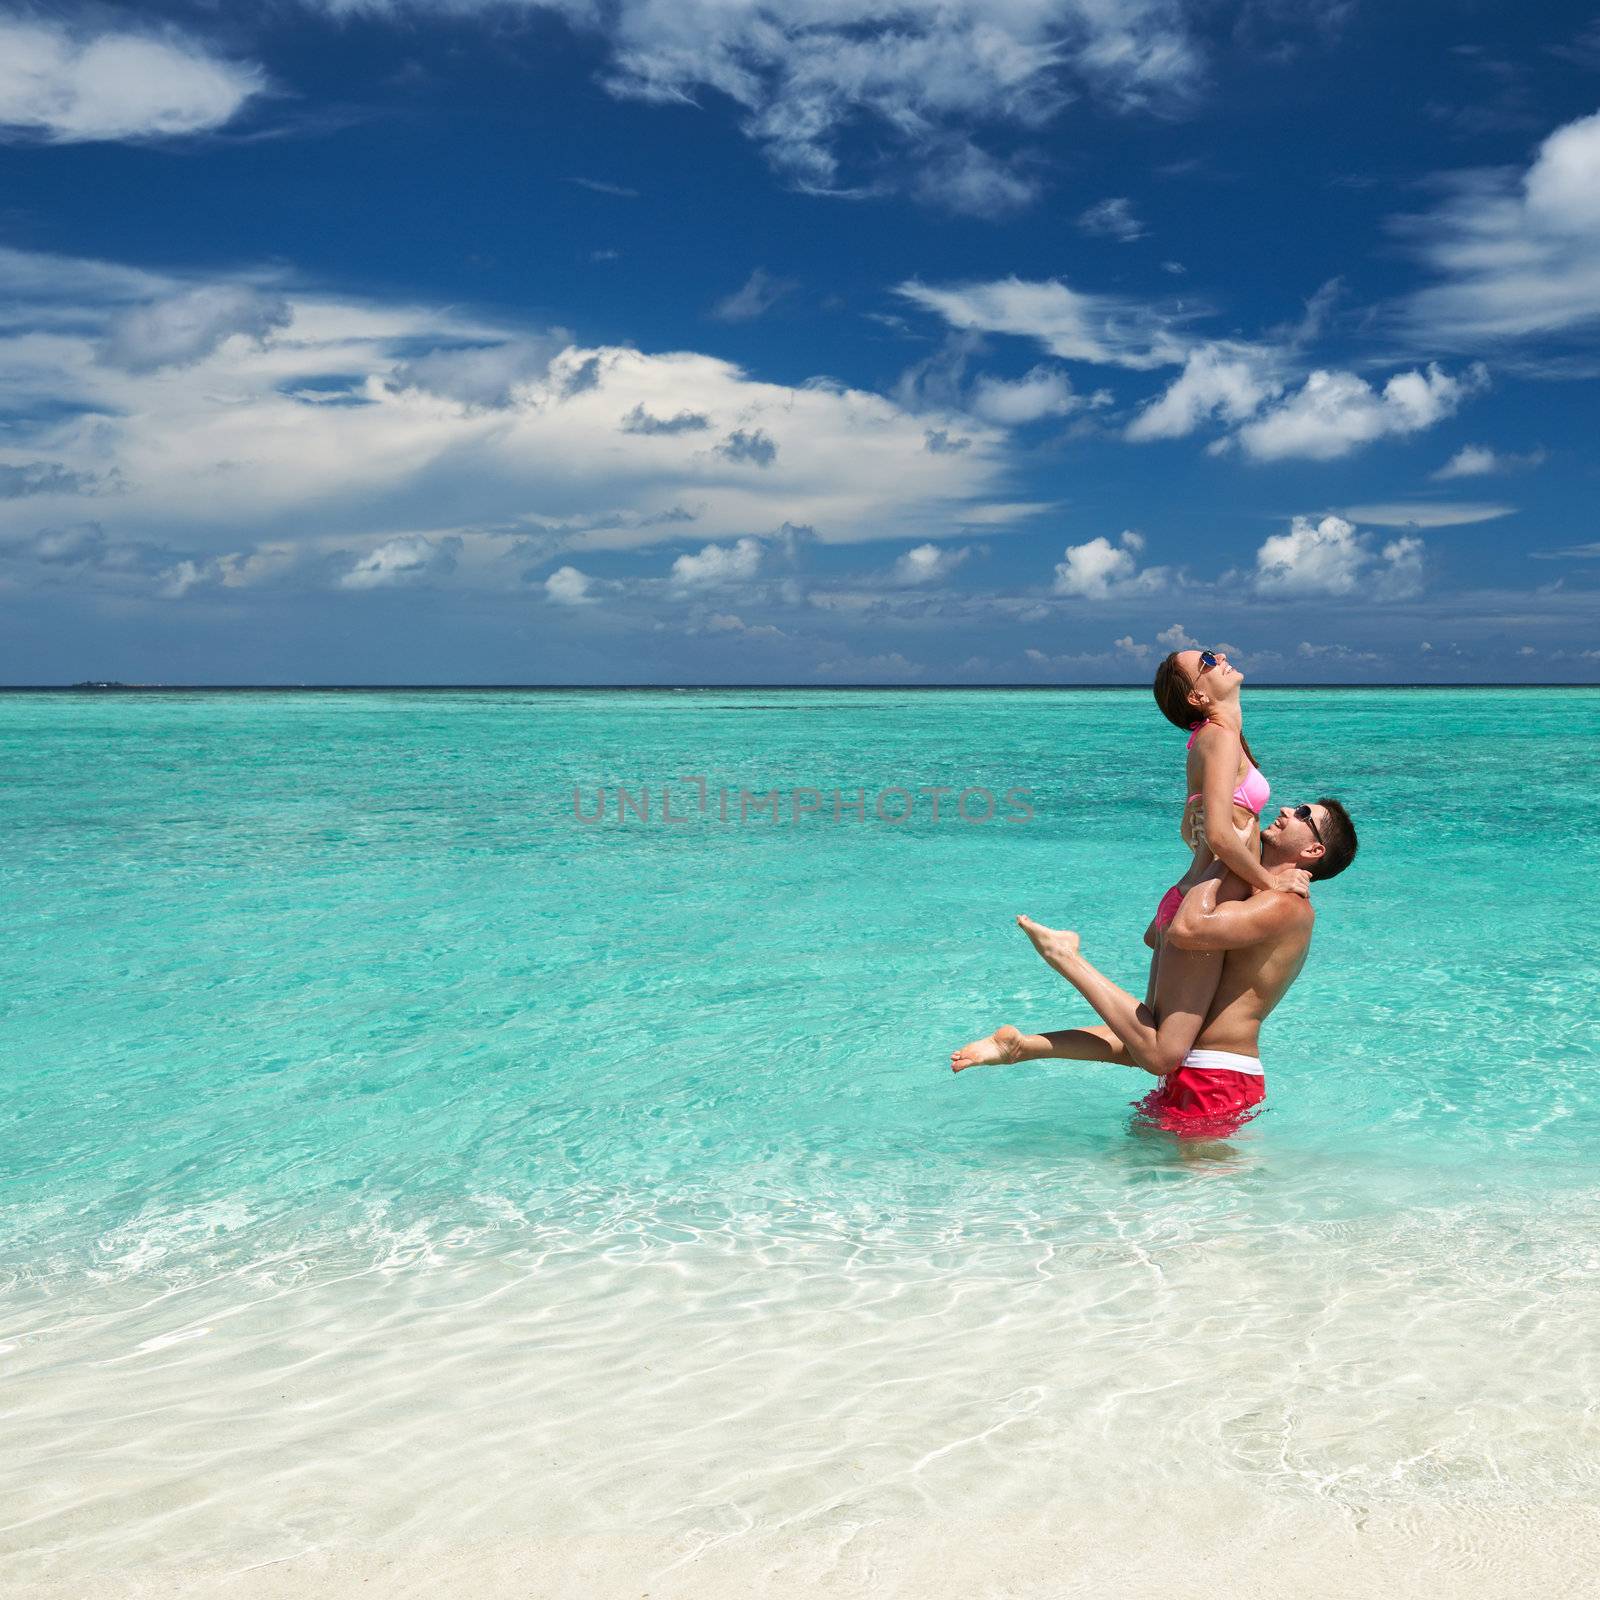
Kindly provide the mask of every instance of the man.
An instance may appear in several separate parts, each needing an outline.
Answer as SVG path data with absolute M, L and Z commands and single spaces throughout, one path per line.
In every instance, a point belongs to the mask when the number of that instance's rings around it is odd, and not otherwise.
M 1048 1058 L 1106 1061 L 1137 1066 L 1163 1080 L 1140 1107 L 1145 1122 L 1183 1135 L 1213 1137 L 1236 1130 L 1262 1100 L 1266 1089 L 1258 1052 L 1259 1025 L 1283 997 L 1304 964 L 1316 918 L 1308 897 L 1280 890 L 1253 890 L 1219 863 L 1188 894 L 1164 936 L 1152 1009 L 1112 983 L 1082 956 L 1078 933 L 1046 928 L 1026 916 L 1016 919 L 1043 958 L 1084 995 L 1105 1025 L 1027 1036 L 1009 1025 L 953 1054 L 952 1069 Z M 1326 797 L 1310 804 L 1283 807 L 1260 839 L 1264 867 L 1298 866 L 1312 882 L 1326 880 L 1345 870 L 1357 851 L 1357 836 L 1343 805 Z

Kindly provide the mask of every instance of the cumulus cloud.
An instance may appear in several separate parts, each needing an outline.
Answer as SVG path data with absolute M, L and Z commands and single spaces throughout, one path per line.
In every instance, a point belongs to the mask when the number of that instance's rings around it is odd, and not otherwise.
M 198 133 L 225 125 L 266 85 L 259 67 L 227 61 L 172 29 L 147 33 L 70 28 L 63 23 L 0 17 L 0 139 L 34 138 L 54 143 L 138 140 Z
M 1394 225 L 1439 280 L 1412 295 L 1402 309 L 1409 328 L 1433 347 L 1472 348 L 1491 340 L 1546 335 L 1600 323 L 1600 111 L 1556 128 L 1542 143 L 1533 162 L 1520 174 L 1497 169 L 1454 174 L 1447 199 L 1431 213 L 1397 219 Z
M 1413 370 L 1392 376 L 1380 391 L 1352 372 L 1314 370 L 1298 390 L 1291 391 L 1238 429 L 1236 439 L 1246 454 L 1259 461 L 1295 457 L 1332 461 L 1383 437 L 1408 435 L 1427 428 L 1453 414 L 1465 399 L 1487 387 L 1487 372 L 1477 363 L 1459 377 L 1450 376 L 1434 363 L 1423 370 Z
M 0 328 L 0 402 L 10 415 L 0 496 L 0 545 L 30 539 L 42 522 L 34 495 L 101 486 L 95 504 L 114 543 L 165 549 L 165 560 L 247 558 L 260 546 L 287 542 L 302 553 L 305 580 L 335 584 L 353 562 L 392 538 L 458 536 L 463 542 L 450 584 L 504 590 L 510 561 L 528 562 L 527 540 L 539 537 L 539 557 L 658 544 L 692 524 L 709 543 L 788 523 L 811 526 L 819 543 L 936 539 L 1030 515 L 1038 508 L 1004 499 L 1008 462 L 1003 431 L 965 412 L 918 407 L 831 382 L 767 383 L 731 363 L 687 350 L 658 354 L 627 346 L 559 345 L 557 332 L 527 332 L 405 302 L 282 289 L 281 300 L 252 281 L 199 285 L 109 264 L 0 249 L 0 285 L 9 311 Z M 930 451 L 930 431 L 964 448 Z M 355 584 L 389 581 L 381 562 Z M 718 418 L 740 419 L 730 431 L 708 432 Z
M 1274 353 L 1264 348 L 1225 342 L 1210 342 L 1191 351 L 1180 374 L 1159 397 L 1147 404 L 1126 427 L 1124 437 L 1133 443 L 1187 436 L 1207 420 L 1218 419 L 1231 425 L 1245 421 L 1282 388 L 1275 371 L 1278 363 Z
M 260 342 L 289 323 L 288 301 L 246 285 L 221 284 L 197 287 L 154 303 L 127 308 L 112 319 L 98 353 L 103 361 L 139 374 L 165 367 L 190 365 L 212 354 L 227 339 L 236 335 Z
M 564 565 L 548 575 L 543 582 L 547 598 L 557 604 L 572 606 L 591 603 L 589 592 L 593 579 L 572 565 Z
M 424 391 L 473 405 L 495 407 L 508 405 L 522 389 L 546 382 L 552 360 L 571 345 L 571 335 L 558 328 L 545 335 L 433 349 L 407 360 L 396 368 L 391 379 L 397 387 Z
M 1114 646 L 1117 651 L 1141 662 L 1145 661 L 1151 654 L 1151 645 L 1136 641 L 1130 634 L 1114 640 Z
M 1290 597 L 1347 596 L 1360 592 L 1365 599 L 1386 600 L 1408 598 L 1421 590 L 1424 546 L 1418 537 L 1401 537 L 1374 551 L 1370 539 L 1344 518 L 1328 515 L 1319 520 L 1297 515 L 1286 533 L 1269 537 L 1258 549 L 1253 585 L 1258 594 Z
M 1125 197 L 1103 199 L 1083 211 L 1077 219 L 1080 230 L 1090 235 L 1110 238 L 1123 243 L 1130 243 L 1144 236 L 1147 230 L 1134 213 L 1131 200 Z
M 1142 536 L 1130 529 L 1122 533 L 1115 545 L 1102 536 L 1065 549 L 1063 561 L 1055 566 L 1054 593 L 1096 600 L 1103 600 L 1156 591 L 1165 587 L 1169 580 L 1168 569 L 1160 567 L 1140 569 L 1136 559 L 1144 544 Z
M 797 286 L 793 280 L 776 277 L 758 265 L 740 289 L 718 301 L 712 309 L 711 315 L 719 320 L 733 322 L 754 320 L 769 310 Z
M 760 542 L 752 537 L 743 537 L 730 546 L 706 545 L 698 553 L 681 555 L 673 563 L 671 574 L 674 583 L 682 587 L 718 587 L 745 581 L 755 576 L 761 564 L 762 550 Z
M 1466 445 L 1456 452 L 1445 465 L 1429 475 L 1436 481 L 1447 481 L 1455 479 L 1490 475 L 1537 467 L 1547 459 L 1547 452 L 1541 448 L 1524 454 L 1499 452 L 1487 447 Z
M 926 584 L 945 578 L 968 559 L 971 547 L 952 548 L 925 542 L 904 553 L 894 565 L 892 576 L 895 582 L 906 585 Z
M 346 589 L 361 590 L 405 584 L 452 571 L 461 545 L 460 539 L 453 536 L 435 539 L 420 535 L 393 537 L 376 546 L 339 578 L 338 586 Z
M 894 292 L 939 315 L 954 329 L 1031 338 L 1057 357 L 1142 370 L 1184 362 L 1189 342 L 1179 335 L 1170 318 L 1148 306 L 1118 297 L 1077 292 L 1059 280 L 1026 280 L 1013 278 L 940 287 L 909 281 L 901 283 Z
M 1183 650 L 1200 648 L 1198 640 L 1188 634 L 1183 626 L 1176 623 L 1156 635 L 1157 644 L 1167 653 Z

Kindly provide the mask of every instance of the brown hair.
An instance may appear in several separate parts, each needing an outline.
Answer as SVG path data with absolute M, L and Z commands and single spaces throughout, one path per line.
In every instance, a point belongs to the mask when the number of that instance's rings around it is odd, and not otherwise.
M 1343 804 L 1337 799 L 1330 797 L 1320 797 L 1315 803 L 1328 813 L 1328 818 L 1319 830 L 1325 849 L 1324 855 L 1305 870 L 1314 881 L 1322 881 L 1338 875 L 1350 865 L 1356 855 L 1358 844 L 1355 828 Z
M 1177 663 L 1178 651 L 1173 651 L 1166 656 L 1156 669 L 1153 685 L 1154 697 L 1163 715 L 1176 726 L 1186 731 L 1192 729 L 1197 719 L 1196 708 L 1189 704 L 1187 696 L 1195 686 L 1194 682 L 1186 678 Z M 1253 764 L 1259 766 L 1241 730 L 1240 741 L 1247 759 Z

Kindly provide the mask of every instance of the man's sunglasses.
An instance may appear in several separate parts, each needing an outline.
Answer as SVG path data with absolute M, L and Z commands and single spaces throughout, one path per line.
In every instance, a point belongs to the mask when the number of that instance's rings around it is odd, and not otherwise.
M 1306 822 L 1310 828 L 1318 842 L 1327 848 L 1314 819 L 1311 806 L 1307 804 L 1300 804 L 1293 809 L 1293 814 L 1296 819 Z

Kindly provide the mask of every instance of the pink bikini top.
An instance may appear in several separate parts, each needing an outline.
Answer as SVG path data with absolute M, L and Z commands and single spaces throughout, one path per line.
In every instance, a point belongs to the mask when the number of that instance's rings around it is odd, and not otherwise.
M 1234 805 L 1250 811 L 1259 817 L 1263 811 L 1270 796 L 1270 785 L 1261 772 L 1252 762 L 1244 778 L 1236 788 L 1232 797 Z M 1191 748 L 1200 730 L 1207 724 L 1205 720 L 1193 725 L 1186 749 Z M 1200 795 L 1190 795 L 1189 801 L 1197 799 Z

